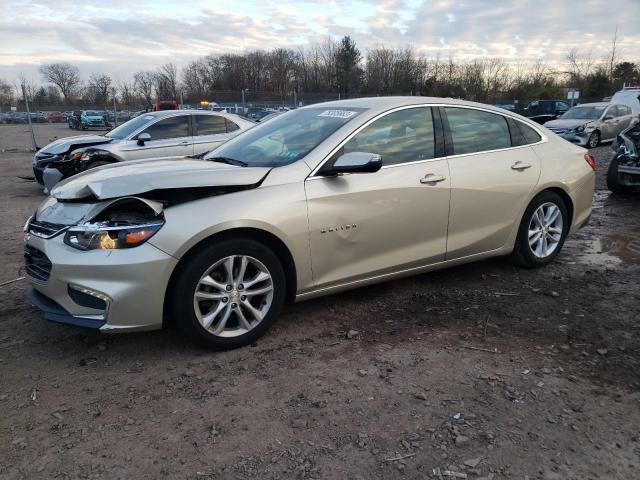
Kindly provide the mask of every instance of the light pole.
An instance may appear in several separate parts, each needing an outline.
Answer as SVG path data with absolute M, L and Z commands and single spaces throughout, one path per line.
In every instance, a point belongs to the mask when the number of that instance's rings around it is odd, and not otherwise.
M 114 121 L 114 128 L 117 127 L 117 116 L 116 97 L 116 91 L 114 87 L 112 90 L 113 103 Z
M 21 85 L 21 87 L 25 104 L 25 106 L 27 113 L 27 117 L 30 128 L 31 133 L 32 143 L 34 151 L 37 151 L 38 149 L 35 138 L 35 136 L 31 119 L 28 100 L 25 85 L 23 82 Z
M 242 114 L 244 117 L 246 113 L 245 102 L 245 88 L 243 88 L 242 91 Z

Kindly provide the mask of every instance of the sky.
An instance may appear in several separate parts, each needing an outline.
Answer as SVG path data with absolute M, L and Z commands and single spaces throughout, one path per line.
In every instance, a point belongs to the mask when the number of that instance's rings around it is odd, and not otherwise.
M 417 52 L 428 56 L 464 60 L 486 57 L 499 57 L 511 62 L 532 62 L 540 58 L 557 65 L 562 63 L 567 52 L 574 47 L 598 59 L 607 55 L 617 24 L 619 58 L 640 62 L 640 0 L 437 0 L 321 1 L 313 2 L 282 0 L 173 1 L 157 0 L 63 0 L 47 1 L 25 0 L 0 0 L 0 78 L 12 82 L 21 74 L 39 81 L 38 65 L 51 62 L 70 62 L 77 65 L 85 77 L 93 72 L 110 74 L 114 79 L 129 78 L 135 71 L 154 68 L 169 61 L 181 66 L 196 58 L 209 54 L 287 47 L 295 49 L 350 34 L 365 55 L 367 50 L 376 46 L 397 47 L 412 45 Z

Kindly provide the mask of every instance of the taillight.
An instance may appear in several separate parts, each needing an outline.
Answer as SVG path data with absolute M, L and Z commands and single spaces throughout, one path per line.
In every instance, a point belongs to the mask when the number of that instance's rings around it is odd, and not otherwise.
M 585 160 L 594 171 L 596 170 L 596 163 L 595 159 L 592 155 L 587 153 L 587 154 L 583 155 Z

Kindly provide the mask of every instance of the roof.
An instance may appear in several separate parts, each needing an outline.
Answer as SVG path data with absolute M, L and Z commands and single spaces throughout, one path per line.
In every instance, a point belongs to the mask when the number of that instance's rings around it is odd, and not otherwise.
M 589 103 L 585 103 L 573 106 L 576 107 L 585 107 L 583 106 L 592 107 L 598 107 L 596 106 L 602 107 L 610 105 L 610 102 L 593 102 Z
M 492 110 L 504 115 L 508 111 L 486 104 L 450 98 L 411 96 L 382 96 L 340 100 L 310 105 L 302 108 L 316 108 L 320 107 L 337 108 L 362 108 L 369 109 L 373 111 L 384 111 L 403 106 L 429 104 L 462 105 L 467 106 L 473 106 L 488 110 Z

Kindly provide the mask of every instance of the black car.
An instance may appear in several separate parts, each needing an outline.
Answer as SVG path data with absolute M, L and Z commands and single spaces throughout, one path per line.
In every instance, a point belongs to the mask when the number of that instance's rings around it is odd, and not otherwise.
M 527 105 L 520 113 L 524 116 L 534 121 L 539 124 L 543 124 L 550 120 L 554 120 L 571 108 L 569 104 L 563 101 L 555 100 L 534 100 Z
M 76 111 L 71 112 L 71 114 L 67 119 L 68 125 L 70 129 L 80 129 L 81 125 L 81 119 L 82 111 L 78 110 L 74 110 Z

